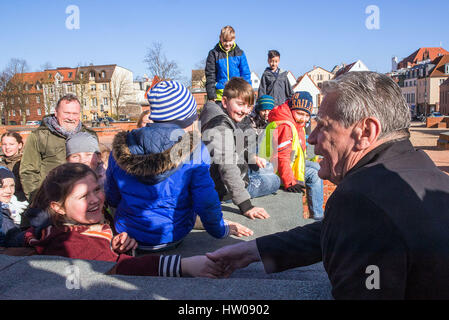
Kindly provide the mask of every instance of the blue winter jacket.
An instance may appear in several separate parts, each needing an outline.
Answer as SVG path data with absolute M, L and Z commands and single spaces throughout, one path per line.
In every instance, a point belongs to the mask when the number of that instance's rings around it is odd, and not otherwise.
M 0 246 L 5 247 L 20 247 L 24 245 L 24 232 L 20 230 L 20 226 L 16 225 L 10 215 L 8 207 L 5 203 L 0 202 Z
M 213 100 L 217 98 L 217 100 L 221 101 L 221 96 L 226 83 L 233 77 L 241 77 L 251 85 L 251 74 L 245 53 L 236 44 L 227 52 L 222 48 L 220 42 L 213 49 L 209 51 L 206 63 L 205 71 L 206 79 L 206 86 L 207 96 L 209 100 Z
M 209 173 L 210 163 L 209 153 L 198 134 L 187 133 L 177 125 L 165 123 L 153 123 L 143 128 L 117 134 L 114 139 L 106 176 L 105 191 L 108 204 L 117 208 L 114 217 L 114 224 L 117 232 L 126 232 L 138 242 L 140 246 L 154 246 L 182 240 L 193 228 L 198 214 L 207 232 L 218 239 L 229 235 L 229 226 L 223 219 L 220 202 Z

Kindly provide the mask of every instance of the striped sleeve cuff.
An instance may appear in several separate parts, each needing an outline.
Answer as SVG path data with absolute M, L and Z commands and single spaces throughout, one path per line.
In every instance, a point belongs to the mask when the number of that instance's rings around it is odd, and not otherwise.
M 180 277 L 182 276 L 181 267 L 181 256 L 179 255 L 169 255 L 165 256 L 161 255 L 159 261 L 159 276 L 170 277 Z
M 229 236 L 230 232 L 230 228 L 228 223 L 226 222 L 228 221 L 224 221 L 225 231 L 224 236 L 223 234 L 222 238 L 225 238 Z

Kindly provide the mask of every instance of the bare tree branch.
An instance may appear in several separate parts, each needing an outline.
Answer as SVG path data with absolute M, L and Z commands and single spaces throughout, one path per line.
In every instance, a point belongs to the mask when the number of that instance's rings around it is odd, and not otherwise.
M 147 63 L 149 72 L 151 77 L 158 76 L 162 80 L 182 80 L 181 72 L 176 62 L 168 60 L 163 51 L 163 47 L 161 42 L 154 42 L 152 46 L 148 50 L 143 61 Z

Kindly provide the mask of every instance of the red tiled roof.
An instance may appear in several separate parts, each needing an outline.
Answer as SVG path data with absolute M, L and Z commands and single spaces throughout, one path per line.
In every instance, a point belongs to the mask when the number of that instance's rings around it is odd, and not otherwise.
M 338 70 L 337 73 L 336 73 L 334 78 L 338 77 L 339 76 L 348 72 L 354 65 L 357 61 L 354 62 Z
M 72 82 L 75 80 L 77 68 L 56 68 L 58 69 L 46 70 L 44 71 L 52 74 L 52 78 L 54 79 L 54 75 L 58 72 L 63 76 L 63 81 L 61 82 Z
M 439 56 L 440 54 L 442 55 L 449 54 L 449 52 L 444 49 L 440 47 L 422 47 L 424 48 L 420 48 L 404 59 L 400 62 L 398 64 L 398 69 L 404 68 L 408 66 L 412 67 L 413 66 L 417 64 L 418 62 L 429 59 L 433 60 Z
M 445 65 L 449 63 L 449 54 L 447 54 L 436 58 L 433 62 L 435 65 L 434 69 L 433 70 L 430 74 L 430 77 L 440 77 L 447 76 L 449 75 L 445 73 Z
M 42 86 L 40 90 L 36 90 L 36 83 L 39 82 L 42 84 L 45 81 L 46 77 L 46 73 L 45 71 L 43 72 L 39 72 L 23 73 L 14 75 L 13 80 L 15 80 L 19 81 L 23 83 L 32 85 L 32 87 L 27 92 L 31 94 L 34 93 L 41 93 L 42 91 Z

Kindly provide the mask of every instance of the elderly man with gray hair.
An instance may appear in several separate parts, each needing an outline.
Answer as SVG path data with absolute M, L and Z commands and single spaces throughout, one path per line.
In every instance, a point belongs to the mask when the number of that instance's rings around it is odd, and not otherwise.
M 325 96 L 317 116 L 317 126 L 309 137 L 309 143 L 315 145 L 315 152 L 323 157 L 320 165 L 319 176 L 338 185 L 327 203 L 323 220 L 287 231 L 262 237 L 255 240 L 225 247 L 206 255 L 222 267 L 223 276 L 228 276 L 236 269 L 261 260 L 267 273 L 277 272 L 322 261 L 331 283 L 333 296 L 337 299 L 449 299 L 449 176 L 439 170 L 423 151 L 414 149 L 409 139 L 410 113 L 398 86 L 387 76 L 372 72 L 350 72 L 324 84 L 323 89 Z

